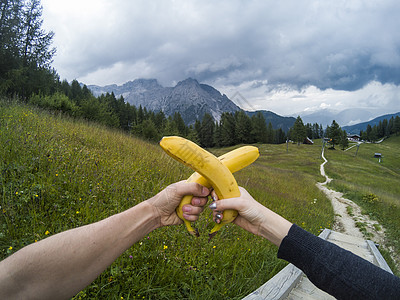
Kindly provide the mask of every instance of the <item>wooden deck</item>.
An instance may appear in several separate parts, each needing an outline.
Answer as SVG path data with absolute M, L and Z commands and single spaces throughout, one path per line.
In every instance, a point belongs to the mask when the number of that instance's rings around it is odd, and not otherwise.
M 293 300 L 304 299 L 335 299 L 335 298 L 314 286 L 301 270 L 290 263 L 275 276 L 259 288 L 244 298 L 244 300 L 267 300 L 277 300 L 288 299 Z M 345 249 L 350 251 L 359 256 L 392 273 L 391 270 L 375 245 L 372 241 L 365 240 L 326 229 L 318 236 L 336 244 Z

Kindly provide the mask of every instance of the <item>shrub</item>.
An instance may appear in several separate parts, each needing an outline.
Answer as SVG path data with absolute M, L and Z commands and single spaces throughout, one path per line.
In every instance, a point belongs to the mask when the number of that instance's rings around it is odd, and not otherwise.
M 381 202 L 379 198 L 375 194 L 372 193 L 364 195 L 362 199 L 363 199 L 363 201 L 368 203 L 373 204 Z

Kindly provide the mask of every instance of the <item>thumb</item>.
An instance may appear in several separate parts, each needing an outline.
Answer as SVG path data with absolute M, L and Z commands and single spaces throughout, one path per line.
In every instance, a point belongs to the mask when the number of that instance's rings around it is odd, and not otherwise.
M 190 195 L 200 197 L 204 197 L 208 196 L 210 192 L 209 189 L 197 183 L 193 182 L 190 183 L 183 181 L 176 183 L 176 191 L 178 195 L 182 197 L 186 195 Z

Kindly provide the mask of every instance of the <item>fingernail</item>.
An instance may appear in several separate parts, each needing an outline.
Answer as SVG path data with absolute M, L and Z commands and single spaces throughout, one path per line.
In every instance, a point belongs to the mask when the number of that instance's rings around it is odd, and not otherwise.
M 202 194 L 204 195 L 208 195 L 209 194 L 209 190 L 205 187 L 203 187 L 202 190 Z
M 200 205 L 200 199 L 194 199 L 193 202 L 194 205 Z
M 215 201 L 213 201 L 209 206 L 209 208 L 213 210 L 216 209 L 217 206 Z
M 221 220 L 219 218 L 215 218 L 214 222 L 215 220 L 215 224 L 216 222 L 217 224 L 221 223 Z

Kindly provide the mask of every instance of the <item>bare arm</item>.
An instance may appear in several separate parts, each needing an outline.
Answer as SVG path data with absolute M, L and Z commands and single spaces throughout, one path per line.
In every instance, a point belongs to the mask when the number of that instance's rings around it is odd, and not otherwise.
M 207 200 L 208 190 L 197 184 L 180 182 L 170 186 L 152 198 L 141 203 L 125 211 L 98 222 L 63 232 L 26 247 L 0 262 L 0 299 L 59 299 L 70 298 L 89 284 L 120 255 L 136 242 L 155 229 L 164 226 L 178 224 L 182 222 L 175 213 L 175 209 L 184 195 L 189 194 L 197 196 L 193 198 L 192 204 L 187 207 L 186 217 L 192 221 L 197 219 Z
M 234 223 L 252 233 L 264 237 L 276 245 L 279 246 L 293 224 L 276 213 L 272 211 L 255 200 L 245 189 L 240 187 L 241 196 L 237 198 L 224 199 L 213 202 L 210 206 L 214 211 L 214 220 L 219 223 L 223 216 L 223 211 L 227 209 L 236 209 L 239 213 L 238 217 L 234 220 Z M 217 195 L 213 191 L 212 195 L 213 199 L 217 199 Z

